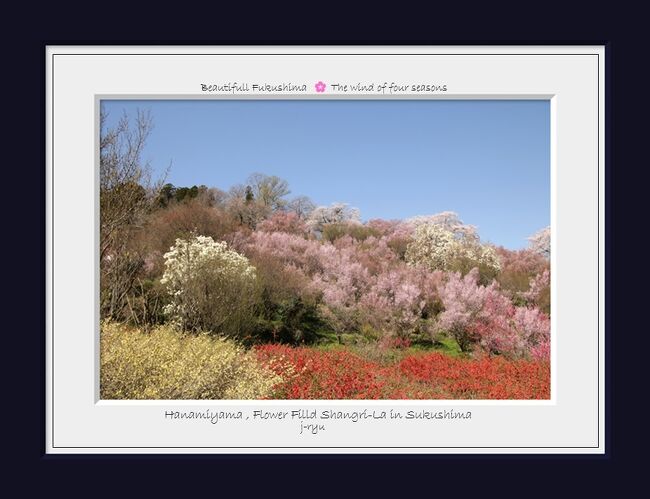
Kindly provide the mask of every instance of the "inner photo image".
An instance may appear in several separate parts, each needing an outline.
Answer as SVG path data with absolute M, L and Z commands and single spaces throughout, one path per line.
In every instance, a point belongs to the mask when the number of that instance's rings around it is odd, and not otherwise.
M 99 120 L 100 399 L 135 400 L 222 399 L 501 400 L 550 399 L 551 300 L 550 265 L 550 101 L 541 100 L 101 100 Z

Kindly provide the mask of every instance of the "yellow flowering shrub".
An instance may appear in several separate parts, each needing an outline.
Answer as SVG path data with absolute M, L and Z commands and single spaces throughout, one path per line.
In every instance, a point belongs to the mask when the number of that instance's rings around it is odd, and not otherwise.
M 185 334 L 167 326 L 162 326 L 146 332 L 118 323 L 104 322 L 101 326 L 101 351 L 100 390 L 102 399 L 261 399 L 270 395 L 274 386 L 283 380 L 278 375 L 260 365 L 254 356 L 233 341 L 204 334 Z

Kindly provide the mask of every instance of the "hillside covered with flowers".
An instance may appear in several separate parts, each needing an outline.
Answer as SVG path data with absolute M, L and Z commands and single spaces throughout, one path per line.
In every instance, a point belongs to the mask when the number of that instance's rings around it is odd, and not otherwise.
M 435 398 L 537 399 L 550 397 L 550 233 L 547 227 L 530 236 L 530 248 L 514 251 L 482 241 L 477 228 L 466 223 L 453 211 L 397 220 L 363 220 L 359 211 L 344 203 L 316 206 L 305 196 L 291 198 L 287 181 L 271 175 L 253 174 L 245 182 L 226 191 L 204 186 L 180 187 L 151 184 L 141 170 L 128 171 L 138 153 L 122 135 L 133 133 L 126 122 L 123 128 L 105 134 L 102 149 L 100 264 L 101 276 L 101 389 L 103 398 L 213 398 L 364 399 Z

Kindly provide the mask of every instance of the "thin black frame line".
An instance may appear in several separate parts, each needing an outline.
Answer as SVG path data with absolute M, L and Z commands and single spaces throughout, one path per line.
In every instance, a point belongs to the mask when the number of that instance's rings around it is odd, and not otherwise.
M 85 54 L 52 54 L 52 157 L 52 227 L 51 231 L 52 243 L 52 360 L 51 371 L 52 381 L 51 406 L 46 409 L 51 410 L 52 424 L 52 448 L 95 448 L 99 449 L 116 448 L 125 448 L 149 449 L 160 448 L 166 449 L 178 448 L 187 449 L 196 448 L 223 449 L 234 448 L 287 449 L 353 448 L 366 449 L 388 449 L 392 448 L 415 449 L 479 448 L 500 449 L 565 449 L 591 449 L 600 447 L 600 321 L 598 320 L 597 333 L 598 334 L 597 349 L 598 360 L 597 365 L 597 445 L 586 447 L 564 446 L 520 446 L 512 447 L 490 446 L 483 447 L 469 446 L 448 447 L 444 446 L 426 447 L 415 447 L 411 446 L 401 447 L 292 447 L 243 446 L 237 447 L 170 447 L 166 446 L 158 447 L 146 447 L 138 446 L 132 447 L 54 446 L 54 312 L 54 127 L 54 80 L 54 59 L 56 55 L 184 55 L 279 55 L 365 55 L 410 55 L 414 56 L 457 55 L 491 55 L 498 56 L 505 55 L 518 56 L 541 55 L 551 56 L 558 55 L 597 56 L 597 140 L 598 144 L 597 165 L 597 195 L 597 236 L 598 240 L 597 249 L 597 280 L 600 284 L 600 192 L 599 188 L 600 174 L 600 90 L 599 53 L 593 54 L 542 54 L 538 53 L 532 54 L 349 54 L 209 54 Z M 597 296 L 597 310 L 599 320 L 600 314 L 600 291 L 598 287 Z
M 54 212 L 55 204 L 54 200 L 55 190 L 55 178 L 54 171 L 55 155 L 54 151 L 55 145 L 54 135 L 55 125 L 55 94 L 54 90 L 55 82 L 55 74 L 54 70 L 55 58 L 53 53 L 51 60 L 52 71 L 51 73 L 52 83 L 52 91 L 51 102 L 52 106 L 51 131 L 51 162 L 52 166 L 51 179 L 51 216 L 52 220 L 51 224 L 51 271 L 52 275 L 51 290 L 52 322 L 51 327 L 52 331 L 51 338 L 51 390 L 50 399 L 51 407 L 47 407 L 46 410 L 51 411 L 51 442 L 52 448 L 56 448 L 54 438 L 55 440 L 54 423 L 55 411 L 54 392 L 55 394 L 54 377 L 55 370 L 54 365 L 55 354 L 54 356 L 55 344 L 54 338 L 55 324 L 54 314 L 55 312 L 55 295 L 54 291 L 55 281 L 55 257 L 54 253 L 55 249 L 54 226 Z
M 300 446 L 274 446 L 270 447 L 266 446 L 227 446 L 219 447 L 197 446 L 150 446 L 146 447 L 134 446 L 57 446 L 56 449 L 492 449 L 496 448 L 501 449 L 597 449 L 598 446 L 577 447 L 569 446 L 520 447 L 522 446 L 512 447 L 476 446 L 458 446 L 454 447 L 450 446 L 425 447 L 419 446 L 382 446 L 378 447 L 366 446 L 312 446 L 308 447 Z
M 599 54 L 598 52 L 596 77 L 597 85 L 597 93 L 596 97 L 597 101 L 597 174 L 597 189 L 596 193 L 597 201 L 597 259 L 596 263 L 597 269 L 597 287 L 596 291 L 597 317 L 597 361 L 597 403 L 596 407 L 597 417 L 597 443 L 600 448 L 600 432 L 601 428 L 600 423 L 600 333 L 600 73 Z
M 63 56 L 200 56 L 303 56 L 407 56 L 520 56 L 524 57 L 535 56 L 596 56 L 600 54 L 572 53 L 533 53 L 529 54 L 519 53 L 488 54 L 476 53 L 460 53 L 456 54 L 444 53 L 401 54 L 397 53 L 280 53 L 207 53 L 203 54 L 191 53 L 91 53 L 58 53 L 52 55 Z

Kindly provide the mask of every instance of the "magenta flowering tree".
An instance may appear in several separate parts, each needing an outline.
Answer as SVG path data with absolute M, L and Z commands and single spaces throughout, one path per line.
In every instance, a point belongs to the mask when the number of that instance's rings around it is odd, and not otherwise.
M 367 292 L 360 300 L 359 304 L 366 321 L 379 331 L 391 335 L 405 338 L 426 328 L 426 320 L 432 312 L 438 299 L 438 286 L 442 280 L 442 273 L 424 271 L 412 268 L 401 263 L 377 275 L 372 282 Z
M 307 260 L 306 253 L 308 249 L 318 244 L 318 242 L 309 240 L 300 236 L 283 232 L 274 232 L 256 231 L 249 235 L 246 241 L 248 252 L 261 253 L 274 256 L 284 264 L 300 268 L 307 267 Z
M 365 224 L 370 228 L 376 230 L 380 235 L 384 236 L 389 234 L 395 231 L 398 225 L 402 222 L 398 220 L 395 220 L 371 219 Z
M 258 231 L 252 234 L 249 243 L 249 251 L 272 256 L 293 272 L 302 274 L 308 278 L 310 291 L 318 291 L 322 295 L 323 314 L 335 331 L 342 332 L 356 328 L 358 315 L 357 304 L 359 299 L 367 290 L 370 280 L 370 274 L 366 268 L 354 258 L 354 247 L 337 248 L 331 244 L 308 239 L 292 234 L 276 232 L 270 233 Z
M 523 293 L 523 297 L 530 303 L 537 304 L 544 292 L 550 285 L 550 273 L 548 269 L 545 269 L 544 271 L 538 274 L 534 277 L 530 279 L 529 290 Z
M 531 347 L 530 352 L 530 357 L 536 360 L 550 361 L 550 335 L 546 339 L 542 339 L 538 344 Z
M 386 237 L 376 238 L 372 236 L 361 242 L 357 241 L 349 236 L 345 236 L 336 240 L 333 244 L 337 249 L 345 251 L 356 261 L 362 264 L 373 275 L 377 275 L 394 267 L 398 262 L 398 258 L 394 251 L 389 247 Z
M 539 285 L 534 293 L 537 296 L 527 295 L 531 284 L 531 279 L 549 269 L 549 263 L 547 259 L 530 249 L 525 249 L 513 251 L 499 246 L 496 250 L 502 265 L 501 270 L 497 277 L 503 292 L 518 304 L 530 304 L 540 306 L 548 296 L 544 294 L 543 286 Z
M 358 317 L 357 303 L 360 298 L 368 290 L 370 275 L 366 268 L 354 259 L 351 251 L 339 250 L 329 244 L 322 244 L 320 254 L 321 270 L 313 276 L 313 286 L 322 291 L 324 304 L 328 307 L 328 317 L 334 329 L 340 332 L 356 329 Z
M 473 345 L 480 341 L 480 333 L 476 327 L 485 304 L 487 295 L 495 293 L 494 284 L 484 287 L 478 285 L 478 270 L 474 269 L 464 276 L 457 272 L 449 274 L 447 282 L 441 287 L 440 296 L 444 309 L 438 318 L 438 328 L 446 332 L 455 339 L 463 351 L 470 351 Z
M 509 273 L 519 273 L 532 276 L 541 272 L 548 267 L 548 261 L 537 252 L 529 248 L 518 250 L 511 250 L 501 247 L 496 247 L 496 251 L 499 257 L 501 264 L 501 271 Z
M 269 219 L 265 220 L 258 224 L 257 230 L 264 232 L 283 232 L 300 235 L 307 235 L 308 231 L 307 225 L 305 223 L 295 212 L 289 211 L 288 212 L 278 211 L 272 215 Z
M 433 303 L 437 298 L 437 286 L 442 280 L 442 273 L 410 267 L 400 260 L 388 245 L 386 237 L 370 237 L 363 241 L 358 241 L 349 236 L 343 236 L 332 243 L 309 239 L 292 234 L 277 232 L 265 232 L 258 230 L 250 235 L 247 252 L 272 256 L 289 271 L 300 274 L 307 278 L 310 291 L 319 293 L 322 301 L 321 312 L 336 332 L 347 332 L 358 330 L 362 322 L 372 325 L 377 331 L 402 336 L 417 330 L 421 320 L 433 307 Z
M 450 274 L 448 280 L 441 288 L 440 295 L 445 309 L 438 318 L 438 328 L 446 332 L 455 338 L 462 350 L 466 352 L 478 348 L 487 352 L 501 354 L 514 358 L 533 356 L 543 358 L 548 347 L 550 335 L 550 322 L 547 316 L 536 308 L 522 307 L 515 307 L 510 300 L 499 292 L 498 284 L 494 282 L 488 286 L 481 286 L 478 282 L 478 273 L 476 269 L 463 277 L 458 273 Z
M 525 353 L 534 357 L 548 359 L 550 351 L 550 321 L 548 316 L 536 308 L 520 307 L 516 307 L 512 319 L 512 325 L 524 344 Z
M 394 269 L 377 276 L 367 293 L 361 298 L 360 305 L 366 315 L 367 319 L 377 330 L 390 332 L 398 336 L 404 336 L 416 329 L 421 318 L 426 302 L 420 289 L 402 269 Z
M 528 249 L 517 253 L 499 248 L 499 255 L 514 272 L 520 272 L 527 285 L 515 295 L 510 291 L 504 291 L 496 280 L 487 285 L 480 278 L 480 270 L 475 268 L 464 275 L 460 272 L 451 272 L 424 265 L 410 265 L 391 247 L 391 236 L 413 234 L 413 229 L 402 223 L 375 221 L 371 225 L 375 234 L 362 239 L 345 234 L 331 241 L 313 238 L 301 232 L 301 222 L 294 214 L 277 214 L 260 224 L 257 230 L 238 236 L 245 253 L 259 262 L 272 261 L 283 269 L 283 277 L 301 285 L 302 290 L 317 299 L 319 314 L 339 334 L 360 331 L 363 325 L 371 326 L 381 338 L 408 338 L 415 333 L 443 331 L 455 339 L 464 352 L 483 351 L 515 358 L 535 356 L 543 358 L 548 349 L 549 325 L 548 316 L 538 309 L 536 297 L 548 283 L 547 261 Z M 435 227 L 444 233 L 452 245 L 460 244 L 454 235 L 441 227 L 423 223 L 415 232 Z M 529 277 L 531 270 L 543 269 L 535 278 Z M 520 308 L 514 304 L 527 304 Z

